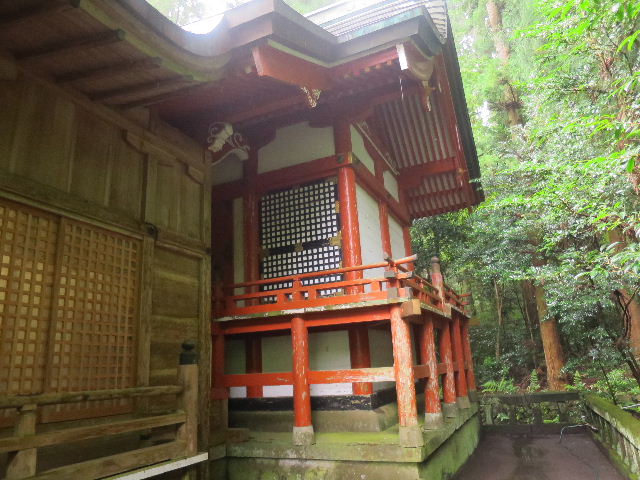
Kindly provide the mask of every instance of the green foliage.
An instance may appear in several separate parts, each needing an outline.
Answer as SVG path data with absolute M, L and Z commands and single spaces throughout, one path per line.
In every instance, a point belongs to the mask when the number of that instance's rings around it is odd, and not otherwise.
M 518 391 L 518 387 L 515 385 L 511 379 L 503 378 L 497 381 L 490 380 L 482 384 L 482 388 L 483 392 L 494 393 L 515 393 Z
M 529 381 L 528 391 L 531 392 L 535 392 L 540 391 L 541 387 L 537 371 L 536 370 L 532 370 L 530 377 L 530 383 Z
M 416 221 L 412 230 L 415 248 L 424 260 L 439 253 L 448 282 L 473 294 L 475 313 L 481 325 L 472 331 L 474 354 L 484 361 L 477 367 L 480 383 L 498 382 L 509 376 L 521 382 L 542 363 L 538 324 L 527 317 L 520 283 L 527 280 L 543 286 L 550 314 L 559 321 L 569 373 L 592 368 L 598 377 L 628 361 L 628 326 L 621 312 L 619 298 L 611 293 L 622 289 L 633 294 L 640 292 L 640 228 L 639 197 L 634 189 L 640 182 L 640 166 L 635 165 L 640 152 L 640 3 L 609 0 L 544 0 L 533 2 L 502 1 L 503 37 L 510 43 L 510 60 L 504 64 L 494 54 L 493 34 L 486 25 L 486 4 L 477 0 L 459 0 L 449 4 L 465 88 L 481 164 L 486 201 L 472 212 L 459 212 Z M 518 91 L 524 125 L 508 126 L 503 95 L 506 80 Z M 497 327 L 498 304 L 502 305 L 503 327 Z M 580 376 L 573 375 L 579 389 L 585 387 Z M 501 352 L 494 351 L 498 337 L 501 342 Z
M 596 381 L 591 389 L 601 393 L 607 393 L 611 392 L 615 395 L 621 394 L 640 395 L 640 388 L 635 380 L 629 376 L 628 371 L 622 368 L 617 368 L 607 372 L 606 375 Z

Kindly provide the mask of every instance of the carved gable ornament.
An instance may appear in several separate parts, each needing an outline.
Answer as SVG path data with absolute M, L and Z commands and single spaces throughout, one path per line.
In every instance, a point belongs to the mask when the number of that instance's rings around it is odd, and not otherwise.
M 219 163 L 227 157 L 231 158 L 234 157 L 242 162 L 249 158 L 249 150 L 250 148 L 242 134 L 234 130 L 234 128 L 230 123 L 224 122 L 215 122 L 210 125 L 208 133 L 207 142 L 208 145 L 207 150 L 211 152 L 212 156 L 212 164 L 215 165 Z

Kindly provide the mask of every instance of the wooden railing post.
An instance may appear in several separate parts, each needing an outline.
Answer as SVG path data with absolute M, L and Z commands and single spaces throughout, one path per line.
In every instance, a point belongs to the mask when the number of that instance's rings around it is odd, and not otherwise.
M 366 325 L 354 325 L 349 328 L 348 333 L 350 354 L 351 368 L 371 368 L 371 359 L 368 333 L 368 329 Z M 352 391 L 354 395 L 369 395 L 373 393 L 373 384 L 370 382 L 352 383 Z
M 443 388 L 443 392 L 444 402 L 442 406 L 443 412 L 446 417 L 455 417 L 458 411 L 456 399 L 456 390 L 452 349 L 452 342 L 450 322 L 445 319 L 443 328 L 441 329 L 440 342 L 439 348 L 441 360 L 446 366 L 446 371 L 444 375 Z M 432 257 L 430 274 L 431 282 L 438 292 L 440 299 L 440 307 L 445 311 L 451 312 L 449 307 L 447 310 L 444 288 L 444 281 L 440 267 L 440 259 L 437 257 Z
M 10 453 L 7 466 L 6 475 L 5 479 L 20 479 L 30 477 L 36 475 L 37 457 L 37 448 L 27 449 Z M 35 404 L 23 405 L 19 410 L 19 418 L 14 431 L 15 436 L 22 437 L 35 435 L 36 431 L 36 413 L 37 407 Z
M 262 373 L 262 338 L 257 334 L 253 334 L 253 335 L 245 339 L 245 364 L 247 373 Z M 261 398 L 263 395 L 263 386 L 247 386 L 247 398 Z
M 212 390 L 211 395 L 212 399 L 220 400 L 228 398 L 228 392 L 224 385 L 225 359 L 225 335 L 217 321 L 212 323 L 212 364 L 211 368 L 212 376 Z
M 453 333 L 453 348 L 455 360 L 457 368 L 455 374 L 457 398 L 458 406 L 463 409 L 471 407 L 470 406 L 467 390 L 467 383 L 465 371 L 465 365 L 462 339 L 460 314 L 456 311 L 452 312 L 453 320 L 451 325 Z
M 418 447 L 424 444 L 421 430 L 418 424 L 414 373 L 413 366 L 414 366 L 410 331 L 408 323 L 401 317 L 401 305 L 395 304 L 390 307 L 390 317 L 394 363 L 394 370 L 398 407 L 399 427 L 400 445 L 408 447 Z
M 428 365 L 430 374 L 425 386 L 425 429 L 435 429 L 440 428 L 443 424 L 443 418 L 442 409 L 440 401 L 440 391 L 437 361 L 433 320 L 426 314 L 422 328 L 422 339 L 420 347 L 421 355 L 421 363 Z
M 178 378 L 183 390 L 178 397 L 179 408 L 185 412 L 186 416 L 185 422 L 179 428 L 177 434 L 177 440 L 185 443 L 185 455 L 196 455 L 198 447 L 198 375 L 197 354 L 195 351 L 195 344 L 186 340 L 182 345 L 182 351 L 179 359 L 178 374 Z
M 473 359 L 469 334 L 469 319 L 464 319 L 462 322 L 462 337 L 465 359 L 466 373 L 469 397 L 473 401 L 477 401 L 476 383 L 473 365 Z
M 309 363 L 309 359 L 308 330 L 302 317 L 293 317 L 291 323 L 291 332 L 293 352 L 293 399 L 294 414 L 293 443 L 296 445 L 309 445 L 315 443 L 315 438 L 311 415 L 311 406 L 310 389 L 308 381 Z

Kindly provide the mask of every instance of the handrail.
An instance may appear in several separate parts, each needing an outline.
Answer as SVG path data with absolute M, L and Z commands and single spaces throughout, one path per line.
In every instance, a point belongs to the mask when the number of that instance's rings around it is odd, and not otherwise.
M 151 386 L 118 389 L 66 392 L 55 392 L 33 395 L 17 395 L 0 399 L 0 409 L 17 408 L 18 415 L 13 435 L 0 439 L 0 453 L 10 452 L 5 477 L 15 479 L 40 478 L 83 478 L 92 479 L 101 478 L 157 463 L 195 455 L 197 451 L 198 409 L 198 365 L 193 343 L 185 342 L 182 346 L 178 368 L 179 385 Z M 89 401 L 177 394 L 177 405 L 174 411 L 162 415 L 148 416 L 135 415 L 131 418 L 113 417 L 106 422 L 95 425 L 65 426 L 49 431 L 41 432 L 37 431 L 38 408 L 42 406 Z M 136 448 L 117 454 L 74 463 L 42 472 L 37 472 L 39 448 L 134 432 L 145 431 L 174 425 L 178 426 L 175 435 L 171 441 L 154 446 L 140 445 Z
M 238 283 L 224 286 L 225 289 L 231 289 L 263 285 L 268 284 L 289 282 L 303 279 L 334 275 L 356 271 L 361 271 L 392 266 L 398 266 L 416 261 L 417 256 L 413 255 L 396 260 L 381 262 L 373 264 L 339 268 L 340 269 L 325 270 L 300 274 L 259 280 L 247 282 Z
M 19 408 L 26 405 L 48 405 L 80 402 L 85 401 L 106 400 L 118 398 L 127 398 L 155 396 L 173 394 L 178 394 L 183 391 L 183 387 L 179 385 L 166 385 L 164 386 L 137 387 L 122 389 L 113 389 L 86 391 L 48 393 L 33 395 L 23 395 L 0 398 L 0 409 L 15 408 Z

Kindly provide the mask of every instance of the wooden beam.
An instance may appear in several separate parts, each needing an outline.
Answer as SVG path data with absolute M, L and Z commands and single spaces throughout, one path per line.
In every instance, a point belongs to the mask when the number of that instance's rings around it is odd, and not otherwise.
M 238 374 L 224 374 L 223 383 L 225 387 L 251 387 L 281 385 L 293 385 L 293 374 L 290 372 L 279 372 L 277 373 L 260 373 Z
M 454 173 L 458 171 L 458 167 L 456 159 L 453 156 L 442 160 L 426 162 L 409 167 L 400 170 L 399 181 L 405 189 L 410 188 L 414 188 L 421 184 L 425 177 L 449 173 Z
M 18 73 L 18 69 L 15 60 L 12 55 L 7 52 L 0 51 L 0 80 L 13 80 L 17 79 Z
M 184 456 L 185 445 L 181 442 L 174 441 L 150 447 L 74 464 L 47 471 L 30 478 L 30 480 L 64 480 L 72 478 L 100 478 L 112 475 L 143 466 L 161 462 L 166 460 L 179 458 Z
M 372 384 L 369 382 L 377 382 L 394 381 L 394 372 L 393 367 L 377 367 L 371 368 L 350 369 L 330 371 L 309 371 L 309 384 L 353 383 L 358 385 L 365 384 Z
M 79 0 L 65 1 L 53 1 L 49 0 L 35 6 L 17 10 L 0 15 L 0 25 L 4 31 L 15 27 L 21 26 L 24 22 L 37 20 L 42 18 L 46 18 L 78 7 L 80 2 Z
M 67 40 L 51 45 L 46 45 L 30 51 L 16 54 L 16 59 L 21 62 L 32 62 L 46 59 L 62 55 L 67 55 L 80 52 L 89 49 L 105 46 L 125 40 L 125 31 L 118 29 L 100 33 L 92 36 Z
M 120 97 L 134 95 L 141 95 L 145 97 L 152 95 L 155 90 L 177 86 L 193 81 L 191 76 L 178 75 L 162 79 L 126 86 L 91 94 L 89 94 L 89 98 L 93 101 L 100 102 L 110 102 Z
M 63 85 L 76 82 L 89 80 L 93 81 L 100 80 L 116 75 L 134 70 L 140 70 L 156 68 L 161 66 L 162 59 L 158 57 L 153 57 L 116 63 L 92 69 L 69 73 L 55 77 L 54 82 L 59 85 Z
M 184 422 L 186 417 L 185 413 L 176 413 L 165 415 L 139 418 L 83 427 L 69 428 L 62 430 L 24 436 L 14 436 L 0 439 L 0 453 L 36 448 L 68 443 L 124 433 L 178 424 Z
M 292 53 L 288 53 L 266 44 L 256 46 L 252 50 L 253 59 L 255 63 L 257 72 L 259 76 L 267 76 L 286 83 L 298 86 L 302 86 L 312 89 L 327 90 L 331 84 L 331 73 L 328 68 L 309 61 L 297 56 Z

